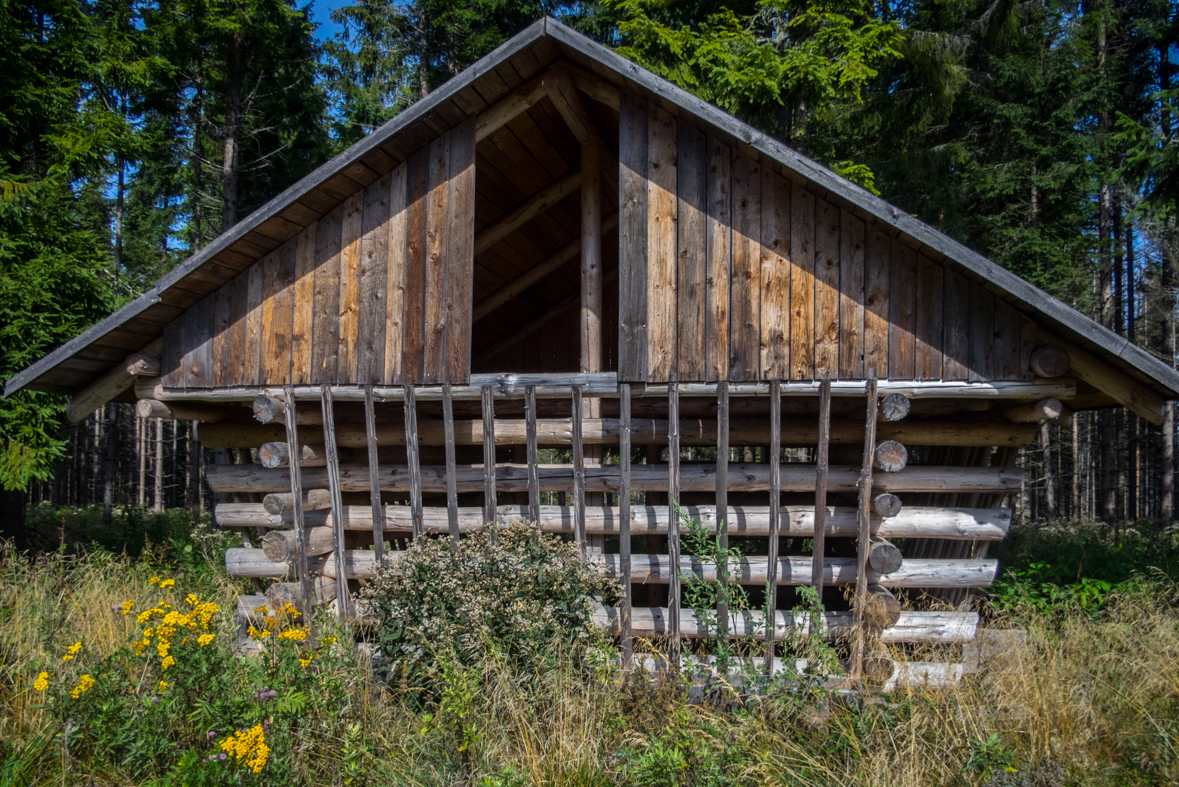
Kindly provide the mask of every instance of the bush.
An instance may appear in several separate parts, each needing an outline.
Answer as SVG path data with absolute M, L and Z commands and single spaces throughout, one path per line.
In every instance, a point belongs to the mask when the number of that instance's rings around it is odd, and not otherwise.
M 589 632 L 594 596 L 602 596 L 609 605 L 618 597 L 618 584 L 581 560 L 577 545 L 540 532 L 536 526 L 518 519 L 504 529 L 485 528 L 462 539 L 454 550 L 447 539 L 416 538 L 395 564 L 382 569 L 363 593 L 377 619 L 376 641 L 398 679 L 432 677 L 439 655 L 468 667 L 479 663 L 490 648 L 500 652 L 511 666 L 528 670 L 554 652 L 576 644 Z

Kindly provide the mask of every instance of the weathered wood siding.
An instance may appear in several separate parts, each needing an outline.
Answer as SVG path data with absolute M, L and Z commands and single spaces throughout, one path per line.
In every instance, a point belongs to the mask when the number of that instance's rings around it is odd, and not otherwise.
M 473 275 L 475 168 L 475 120 L 473 116 L 340 205 L 166 326 L 162 376 L 167 387 L 207 387 L 292 384 L 463 383 L 469 380 Z
M 891 233 L 833 205 L 779 172 L 676 118 L 659 105 L 625 92 L 620 106 L 620 280 L 618 368 L 623 381 L 667 381 L 861 379 L 873 370 L 880 379 L 1027 380 L 1036 324 L 990 292 L 902 243 Z

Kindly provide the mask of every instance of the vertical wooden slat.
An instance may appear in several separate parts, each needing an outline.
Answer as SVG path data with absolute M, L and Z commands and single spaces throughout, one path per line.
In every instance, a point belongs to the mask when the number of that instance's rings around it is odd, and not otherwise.
M 231 381 L 232 371 L 232 355 L 231 346 L 232 332 L 231 283 L 227 283 L 217 290 L 214 296 L 214 313 L 213 324 L 214 336 L 212 368 L 215 386 L 229 386 L 235 383 Z
M 266 263 L 272 259 L 273 255 L 267 257 L 250 267 L 247 282 L 247 301 L 246 334 L 244 361 L 244 379 L 246 384 L 257 385 L 263 382 L 264 371 L 263 358 L 263 343 L 264 333 L 263 316 L 265 296 L 264 275 Z
M 844 209 L 840 216 L 840 310 L 839 321 L 840 351 L 839 378 L 844 379 L 858 379 L 864 377 L 865 227 L 863 221 Z
M 358 382 L 358 364 L 359 360 L 358 345 L 358 322 L 360 302 L 360 265 L 364 193 L 359 191 L 345 200 L 341 228 L 341 248 L 339 260 L 339 336 L 336 383 L 349 384 Z
M 336 569 L 337 598 L 342 618 L 351 617 L 352 611 L 347 581 L 346 550 L 344 523 L 344 512 L 339 467 L 339 458 L 334 425 L 334 405 L 330 385 L 324 383 L 321 387 L 321 405 L 325 443 L 324 449 L 332 508 L 332 522 L 334 541 L 334 558 Z M 299 457 L 298 450 L 290 456 Z
M 304 516 L 302 501 L 301 467 L 299 461 L 290 462 L 289 471 L 290 491 L 292 496 L 293 520 L 296 541 L 297 561 L 297 573 L 304 610 L 310 610 L 312 602 L 307 558 Z M 296 403 L 293 387 L 287 386 L 284 390 L 284 420 L 289 456 L 298 457 L 301 451 L 296 418 Z
M 815 221 L 815 378 L 838 378 L 840 373 L 840 213 L 837 208 L 824 200 L 816 199 Z
M 731 153 L 729 146 L 712 137 L 708 137 L 709 162 L 706 175 L 707 191 L 705 309 L 705 380 L 710 382 L 728 378 L 729 348 L 729 298 L 732 222 Z
M 1037 326 L 1033 319 L 1020 313 L 1020 330 L 1021 338 L 1019 350 L 1019 359 L 1017 367 L 1018 379 L 1029 381 L 1034 380 L 1035 375 L 1030 366 L 1031 356 L 1036 346 L 1036 334 Z
M 421 478 L 416 410 L 416 394 L 414 385 L 405 385 L 403 400 L 407 459 L 410 490 L 410 502 L 413 536 L 416 538 L 424 534 L 423 517 L 422 484 Z
M 248 288 L 249 272 L 247 269 L 230 282 L 230 311 L 229 366 L 226 370 L 223 385 L 244 385 L 248 383 L 245 375 L 248 307 Z
M 865 626 L 863 617 L 868 597 L 868 559 L 871 542 L 871 520 L 870 511 L 872 488 L 872 472 L 876 441 L 877 405 L 877 380 L 870 372 L 866 388 L 866 422 L 862 466 L 858 486 L 858 521 L 857 566 L 853 620 L 855 639 L 851 669 L 852 680 L 858 680 L 862 674 L 865 645 Z
M 484 522 L 495 526 L 497 522 L 496 465 L 495 449 L 494 406 L 494 390 L 492 386 L 481 387 L 483 430 L 484 492 Z
M 778 379 L 789 375 L 790 361 L 791 250 L 790 245 L 791 223 L 791 185 L 783 176 L 763 166 L 761 178 L 761 210 L 760 309 L 759 328 L 761 357 L 758 373 L 760 378 Z
M 994 302 L 993 357 L 992 380 L 1017 380 L 1022 378 L 1020 367 L 1021 327 L 1020 314 L 1011 305 L 996 297 Z
M 423 381 L 428 382 L 443 382 L 445 374 L 445 348 L 449 340 L 449 331 L 446 299 L 449 291 L 447 277 L 449 273 L 448 258 L 448 240 L 450 235 L 449 190 L 450 135 L 445 134 L 431 143 L 429 149 L 429 195 L 426 205 L 426 251 L 423 299 L 424 344 Z
M 708 162 L 706 139 L 702 132 L 684 122 L 678 126 L 677 205 L 678 282 L 676 288 L 678 319 L 677 380 L 703 381 L 705 377 L 706 347 L 706 286 L 708 259 L 706 228 L 707 192 L 706 166 Z
M 469 380 L 471 360 L 474 256 L 475 148 L 475 126 L 476 118 L 473 114 L 447 134 L 451 137 L 450 148 L 448 208 L 449 215 L 447 249 L 447 321 L 448 327 L 442 376 L 448 382 L 465 384 Z
M 268 385 L 284 385 L 290 382 L 292 358 L 291 351 L 291 338 L 293 323 L 293 306 L 297 248 L 295 239 L 291 239 L 275 252 L 273 263 L 267 267 L 264 285 L 265 306 L 264 311 L 264 354 L 263 361 L 265 369 L 262 382 Z
M 977 284 L 971 284 L 970 289 L 969 329 L 970 333 L 969 344 L 969 380 L 974 381 L 988 381 L 993 379 L 992 356 L 994 340 L 994 295 Z
M 874 370 L 877 376 L 885 378 L 890 376 L 888 351 L 889 347 L 889 263 L 890 238 L 882 230 L 874 227 L 868 229 L 865 259 L 865 293 L 864 370 L 869 377 Z
M 314 309 L 312 330 L 310 382 L 318 384 L 335 382 L 339 349 L 339 265 L 344 207 L 343 204 L 319 220 L 316 235 L 316 244 L 314 282 Z
M 430 150 L 426 147 L 409 158 L 407 167 L 405 283 L 402 343 L 402 380 L 406 383 L 420 383 L 424 381 L 424 348 L 429 330 L 425 321 L 424 306 L 427 259 L 427 205 L 430 195 Z
M 161 383 L 166 387 L 184 387 L 184 340 L 187 315 L 183 313 L 164 326 L 164 339 L 161 357 Z
M 379 456 L 377 440 L 373 388 L 371 384 L 365 386 L 365 415 L 371 509 L 373 525 L 374 557 L 378 565 L 384 563 L 384 507 L 381 502 Z M 409 435 L 407 429 L 407 445 Z
M 815 371 L 814 364 L 814 296 L 815 292 L 814 271 L 815 209 L 814 196 L 797 184 L 792 184 L 791 271 L 790 378 L 797 380 L 813 379 Z
M 297 236 L 295 282 L 293 294 L 293 315 L 291 339 L 291 357 L 292 363 L 291 380 L 292 384 L 306 384 L 310 382 L 314 310 L 315 301 L 314 290 L 314 278 L 316 266 L 317 233 L 318 221 L 305 229 Z
M 620 96 L 619 159 L 619 346 L 619 380 L 648 381 L 647 348 L 647 226 L 648 186 L 647 181 L 648 117 L 646 100 L 624 90 Z
M 526 454 L 528 481 L 528 500 L 530 520 L 539 526 L 540 516 L 540 498 L 538 464 L 536 390 L 536 386 L 530 385 L 525 387 L 526 443 Z
M 443 410 L 446 475 L 446 491 L 449 533 L 452 547 L 457 548 L 460 535 L 458 520 L 458 510 L 455 471 L 455 445 L 452 391 L 450 384 L 443 384 Z
M 913 379 L 915 374 L 915 310 L 916 288 L 916 256 L 913 250 L 894 238 L 891 245 L 890 264 L 890 273 L 889 379 Z
M 390 174 L 388 203 L 389 207 L 387 267 L 385 277 L 386 281 L 383 379 L 386 383 L 395 384 L 404 382 L 402 369 L 403 346 L 405 330 L 408 222 L 407 199 L 407 181 L 408 163 L 404 162 Z
M 770 453 L 769 508 L 768 570 L 768 592 L 766 606 L 767 619 L 772 620 L 776 609 L 777 601 L 777 578 L 779 558 L 780 530 L 780 504 L 781 498 L 780 483 L 781 433 L 781 383 L 778 379 L 770 382 L 770 440 L 768 448 Z M 765 658 L 765 669 L 772 674 L 774 651 L 774 625 L 767 625 L 766 636 L 767 650 Z
M 392 173 L 387 173 L 365 189 L 364 196 L 359 266 L 357 333 L 358 344 L 356 382 L 370 384 L 385 382 L 386 377 L 384 366 L 386 355 L 385 342 L 388 327 L 386 300 L 388 293 L 387 277 L 390 266 L 390 200 Z
M 670 572 L 668 594 L 668 636 L 669 660 L 673 669 L 678 671 L 680 664 L 680 596 L 679 561 L 680 556 L 679 523 L 676 511 L 679 501 L 679 395 L 677 383 L 671 382 L 668 386 L 668 444 L 669 448 L 668 471 L 668 503 L 669 507 L 668 548 Z
M 746 381 L 759 379 L 761 306 L 760 299 L 762 282 L 761 263 L 761 166 L 749 156 L 734 154 L 732 169 L 732 256 L 730 284 L 730 305 L 729 380 Z
M 582 557 L 586 556 L 584 473 L 584 450 L 582 436 L 582 404 L 583 394 L 581 386 L 576 385 L 572 386 L 572 445 L 574 516 L 575 537 Z
M 943 334 L 944 338 L 943 367 L 943 379 L 954 381 L 964 381 L 970 379 L 970 301 L 969 282 L 959 273 L 949 270 L 944 270 Z
M 208 387 L 214 385 L 213 359 L 214 294 L 210 294 L 189 308 L 186 316 L 185 339 L 186 352 L 184 362 L 184 387 L 195 388 Z
M 916 336 L 915 345 L 915 375 L 917 379 L 933 380 L 942 378 L 943 368 L 943 323 L 944 303 L 943 268 L 925 256 L 917 255 L 917 281 L 915 327 Z
M 728 475 L 729 453 L 729 381 L 722 381 L 718 383 L 717 398 L 717 446 L 715 499 L 719 549 L 727 558 L 728 542 Z M 723 638 L 727 636 L 729 625 L 728 583 L 725 573 L 721 573 L 717 607 L 718 625 L 718 635 Z M 673 571 L 677 568 L 673 563 Z
M 648 372 L 650 381 L 663 382 L 674 379 L 677 353 L 676 289 L 678 262 L 676 199 L 677 183 L 676 163 L 677 125 L 675 117 L 654 104 L 648 104 L 648 215 L 647 304 Z
M 619 429 L 620 449 L 619 517 L 620 573 L 623 590 L 623 602 L 620 633 L 623 669 L 630 669 L 633 651 L 633 638 L 631 633 L 632 601 L 631 566 L 630 480 L 631 468 L 631 388 L 629 383 L 620 383 L 619 388 L 620 425 Z
M 816 482 L 811 581 L 821 602 L 823 589 L 823 578 L 825 555 L 825 521 L 827 505 L 831 402 L 831 379 L 824 379 L 820 385 L 820 404 L 818 438 L 816 464 Z

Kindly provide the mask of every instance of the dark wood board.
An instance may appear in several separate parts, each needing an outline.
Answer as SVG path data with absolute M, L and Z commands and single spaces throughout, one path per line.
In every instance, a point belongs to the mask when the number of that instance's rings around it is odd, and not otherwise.
M 760 297 L 762 284 L 761 261 L 761 227 L 762 179 L 760 163 L 747 156 L 736 152 L 732 161 L 732 255 L 730 287 L 730 306 L 729 379 L 735 381 L 750 381 L 759 379 L 760 355 Z

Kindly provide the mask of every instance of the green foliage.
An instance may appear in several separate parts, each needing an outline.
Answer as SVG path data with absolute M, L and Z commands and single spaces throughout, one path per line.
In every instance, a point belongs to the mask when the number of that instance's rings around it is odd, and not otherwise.
M 985 740 L 970 740 L 967 745 L 969 754 L 964 767 L 966 771 L 978 774 L 984 780 L 988 780 L 998 772 L 1004 772 L 1013 773 L 1017 771 L 1017 758 L 1012 748 L 1004 744 L 998 734 L 992 734 Z

